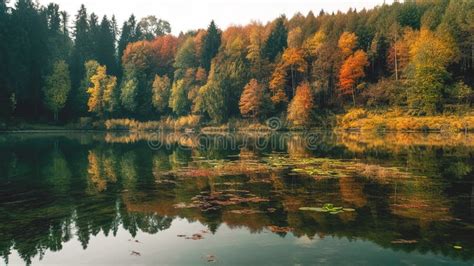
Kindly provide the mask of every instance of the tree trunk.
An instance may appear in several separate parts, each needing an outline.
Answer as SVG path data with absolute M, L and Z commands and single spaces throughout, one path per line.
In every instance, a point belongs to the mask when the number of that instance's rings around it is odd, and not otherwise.
M 395 73 L 396 81 L 398 81 L 398 62 L 397 47 L 396 42 L 394 46 L 395 52 Z
M 292 90 L 293 96 L 292 94 L 293 98 L 295 95 L 295 91 L 294 80 L 294 76 L 293 65 L 291 65 L 291 72 L 292 86 Z
M 58 120 L 58 112 L 54 112 L 54 121 L 57 122 Z
M 355 90 L 356 89 L 352 88 L 352 92 L 353 106 L 355 107 L 356 106 L 355 97 Z

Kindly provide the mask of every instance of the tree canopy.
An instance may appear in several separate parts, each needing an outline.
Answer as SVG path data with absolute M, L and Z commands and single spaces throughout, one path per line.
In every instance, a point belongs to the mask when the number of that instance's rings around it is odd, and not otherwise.
M 169 22 L 155 16 L 137 18 L 132 15 L 118 27 L 119 23 L 111 13 L 100 18 L 82 5 L 72 18 L 56 4 L 40 5 L 30 0 L 18 0 L 7 5 L 5 1 L 0 2 L 0 119 L 24 118 L 36 121 L 61 112 L 61 120 L 68 121 L 91 115 L 99 119 L 128 117 L 146 120 L 198 114 L 208 121 L 225 122 L 230 118 L 263 118 L 269 113 L 290 119 L 296 124 L 301 124 L 296 118 L 312 113 L 340 112 L 354 106 L 375 105 L 381 108 L 398 107 L 414 115 L 434 115 L 453 109 L 453 105 L 471 108 L 473 96 L 474 46 L 474 3 L 470 1 L 409 1 L 378 6 L 369 10 L 354 10 L 330 14 L 323 11 L 316 16 L 311 12 L 306 15 L 299 13 L 290 18 L 281 16 L 267 23 L 252 22 L 246 25 L 233 25 L 222 29 L 212 20 L 206 29 L 198 29 L 173 35 Z M 312 100 L 311 105 L 301 99 L 310 95 Z M 302 106 L 310 106 L 310 110 L 298 110 Z

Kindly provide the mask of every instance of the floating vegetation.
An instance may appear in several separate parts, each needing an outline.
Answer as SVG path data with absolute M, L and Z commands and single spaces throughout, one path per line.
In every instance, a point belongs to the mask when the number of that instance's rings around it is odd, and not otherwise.
M 223 206 L 227 206 L 238 205 L 242 203 L 258 203 L 267 202 L 270 200 L 265 198 L 261 198 L 252 194 L 246 190 L 237 190 L 231 189 L 218 192 L 204 192 L 191 198 L 192 203 L 179 203 L 172 206 L 177 209 L 194 208 L 198 208 L 202 211 L 213 211 L 221 209 Z M 242 212 L 246 212 L 243 209 Z
M 185 237 L 185 239 L 196 240 L 200 240 L 204 239 L 203 235 L 198 233 L 196 233 L 189 237 Z
M 249 209 L 243 209 L 241 210 L 233 210 L 229 211 L 230 213 L 237 214 L 241 214 L 248 215 L 253 214 L 262 213 L 262 211 Z
M 352 208 L 335 207 L 333 204 L 329 203 L 327 203 L 322 206 L 324 207 L 302 207 L 298 209 L 301 211 L 309 211 L 320 212 L 324 212 L 332 214 L 337 214 L 345 212 L 353 212 L 356 210 Z
M 414 244 L 419 242 L 416 240 L 410 240 L 402 239 L 399 239 L 391 241 L 392 244 Z
M 135 256 L 141 256 L 141 253 L 136 251 L 131 251 L 130 255 Z
M 454 245 L 453 248 L 459 250 L 463 249 L 463 247 L 459 245 Z
M 190 236 L 188 236 L 184 234 L 178 234 L 177 237 L 183 238 L 187 240 L 200 240 L 204 239 L 203 233 L 204 234 L 206 234 L 210 232 L 206 230 L 202 230 L 198 233 L 195 233 Z
M 276 233 L 286 233 L 294 230 L 294 228 L 290 227 L 283 227 L 272 225 L 271 226 L 267 226 L 267 227 L 271 232 Z
M 206 258 L 207 262 L 216 262 L 216 260 L 217 260 L 215 255 L 207 255 Z

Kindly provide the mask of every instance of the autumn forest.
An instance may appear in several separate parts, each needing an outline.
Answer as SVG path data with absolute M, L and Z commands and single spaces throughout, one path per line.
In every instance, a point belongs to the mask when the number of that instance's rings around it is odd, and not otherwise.
M 207 29 L 198 29 L 172 36 L 170 23 L 154 16 L 138 18 L 133 15 L 122 24 L 111 15 L 100 18 L 84 6 L 75 14 L 68 14 L 55 4 L 42 6 L 30 0 L 19 0 L 14 3 L 0 0 L 0 121 L 23 121 L 64 123 L 90 119 L 96 121 L 124 118 L 146 121 L 197 117 L 208 124 L 222 124 L 234 118 L 260 122 L 275 115 L 296 126 L 305 126 L 331 114 L 342 114 L 355 107 L 376 110 L 396 109 L 410 116 L 434 116 L 444 114 L 462 114 L 471 111 L 474 81 L 474 0 L 407 0 L 403 3 L 384 4 L 370 10 L 350 10 L 346 12 L 328 13 L 322 10 L 318 13 L 296 14 L 291 17 L 280 16 L 269 22 L 258 22 L 221 28 L 211 20 Z

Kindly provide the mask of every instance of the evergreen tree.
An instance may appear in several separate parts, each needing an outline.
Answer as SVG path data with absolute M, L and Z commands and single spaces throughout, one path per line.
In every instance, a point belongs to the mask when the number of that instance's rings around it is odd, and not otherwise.
M 213 20 L 212 20 L 207 30 L 207 34 L 205 35 L 203 43 L 203 47 L 201 57 L 201 67 L 202 67 L 207 71 L 209 71 L 211 64 L 212 59 L 215 57 L 219 50 L 219 48 L 221 44 L 221 33 L 220 31 L 215 24 Z
M 119 37 L 117 48 L 118 60 L 120 68 L 122 68 L 122 64 L 121 64 L 124 51 L 129 43 L 137 41 L 139 39 L 138 32 L 139 34 L 139 29 L 137 28 L 135 16 L 131 15 L 128 21 L 124 22 L 121 30 L 120 39 Z M 118 72 L 121 74 L 122 70 Z
M 281 17 L 276 20 L 275 25 L 272 30 L 268 38 L 265 43 L 263 50 L 264 55 L 271 61 L 274 61 L 277 55 L 281 53 L 287 47 L 288 31 L 284 24 L 285 20 L 285 17 Z
M 91 42 L 89 34 L 90 30 L 88 19 L 87 11 L 84 5 L 82 5 L 76 17 L 74 28 L 74 46 L 72 51 L 71 62 L 71 71 L 72 93 L 74 95 L 79 96 L 84 93 L 80 91 L 80 86 L 81 80 L 84 76 L 85 72 L 84 65 L 86 61 L 92 58 L 92 49 Z M 84 113 L 80 111 L 84 109 L 84 102 L 80 100 L 82 97 L 72 97 L 71 108 L 73 112 L 80 115 Z
M 54 63 L 54 60 L 67 60 L 69 56 L 71 46 L 71 42 L 67 31 L 67 27 L 63 26 L 67 24 L 67 13 L 59 11 L 59 6 L 56 4 L 50 3 L 47 8 L 46 11 L 48 23 L 48 44 L 50 59 L 53 61 L 50 63 Z
M 8 83 L 8 61 L 7 63 L 8 55 L 8 45 L 9 41 L 7 37 L 8 21 L 9 17 L 7 13 L 7 8 L 5 0 L 0 0 L 0 40 L 2 40 L 0 43 L 0 73 L 2 73 L 0 76 L 0 101 L 3 102 L 7 99 L 12 92 L 8 90 L 7 81 Z M 5 105 L 0 105 L 0 116 L 8 111 Z
M 92 59 L 93 59 L 97 60 L 99 56 L 100 52 L 101 38 L 101 28 L 99 22 L 99 18 L 95 13 L 91 13 L 89 17 L 89 37 L 91 48 Z
M 100 31 L 97 42 L 97 58 L 98 62 L 102 65 L 106 65 L 110 75 L 111 74 L 116 75 L 117 71 L 116 63 L 115 50 L 115 40 L 114 31 L 110 22 L 105 15 L 100 25 Z
M 40 114 L 41 92 L 44 83 L 43 78 L 47 73 L 49 64 L 48 51 L 48 24 L 46 10 L 38 10 L 37 6 L 30 0 L 18 0 L 11 14 L 11 21 L 9 29 L 11 33 L 8 37 L 10 41 L 9 52 L 9 61 L 10 81 L 12 82 L 18 102 L 17 110 L 21 113 L 30 116 L 36 116 Z

